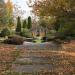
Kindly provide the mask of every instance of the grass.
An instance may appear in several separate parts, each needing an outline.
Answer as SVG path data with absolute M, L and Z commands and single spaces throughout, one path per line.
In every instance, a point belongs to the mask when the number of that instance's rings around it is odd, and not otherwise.
M 37 37 L 33 42 L 38 43 L 42 43 L 43 40 L 41 40 L 41 37 Z
M 36 43 L 42 43 L 42 40 L 39 40 L 37 39 L 33 41 Z

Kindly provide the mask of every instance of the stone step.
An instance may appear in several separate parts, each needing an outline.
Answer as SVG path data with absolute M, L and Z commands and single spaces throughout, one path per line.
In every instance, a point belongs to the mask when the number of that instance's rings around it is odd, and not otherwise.
M 48 43 L 48 42 L 45 43 L 38 43 L 40 44 L 36 43 L 27 43 L 29 44 L 26 43 L 22 45 L 17 45 L 17 49 L 21 49 L 30 50 L 55 50 L 59 48 L 61 46 L 55 43 L 51 42 Z
M 46 58 L 44 57 L 27 57 L 25 58 L 17 58 L 15 62 L 13 63 L 18 64 L 23 64 L 21 65 L 25 64 L 23 65 L 30 64 L 51 64 L 52 62 L 51 63 L 51 58 L 47 57 Z
M 32 65 L 25 65 L 13 64 L 12 67 L 13 71 L 16 72 L 23 72 L 30 73 L 34 72 L 47 71 L 45 70 L 49 71 L 48 70 L 50 71 L 51 70 L 53 66 L 48 64 L 42 65 L 43 64 L 39 64 L 35 65 L 36 64 Z

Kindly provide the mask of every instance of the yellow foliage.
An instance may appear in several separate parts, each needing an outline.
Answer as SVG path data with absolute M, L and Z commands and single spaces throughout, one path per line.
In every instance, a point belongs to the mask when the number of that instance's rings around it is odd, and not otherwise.
M 13 11 L 13 5 L 11 1 L 9 0 L 8 0 L 6 4 L 7 12 L 7 13 L 9 16 L 12 15 Z

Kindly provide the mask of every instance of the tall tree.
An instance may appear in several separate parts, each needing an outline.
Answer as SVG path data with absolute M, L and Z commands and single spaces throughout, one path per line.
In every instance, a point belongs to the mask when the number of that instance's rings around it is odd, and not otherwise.
M 7 21 L 6 16 L 6 7 L 4 1 L 5 0 L 0 0 L 0 26 L 2 26 L 6 25 Z
M 32 27 L 32 23 L 30 15 L 28 18 L 28 24 L 27 28 L 30 29 Z
M 24 29 L 27 28 L 27 24 L 25 19 L 23 22 L 23 27 Z
M 21 21 L 19 16 L 18 15 L 17 21 L 16 32 L 19 33 L 21 32 Z
M 6 4 L 7 14 L 8 26 L 11 27 L 14 25 L 13 22 L 13 5 L 11 1 L 9 0 L 8 0 Z

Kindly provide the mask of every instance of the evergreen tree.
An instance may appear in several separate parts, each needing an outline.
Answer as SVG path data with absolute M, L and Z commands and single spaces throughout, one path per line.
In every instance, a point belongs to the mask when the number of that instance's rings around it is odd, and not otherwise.
M 23 27 L 24 29 L 27 28 L 26 20 L 24 20 L 23 23 Z
M 17 22 L 16 32 L 21 32 L 21 21 L 19 16 L 18 15 Z
M 28 24 L 27 28 L 30 29 L 32 26 L 31 17 L 29 15 L 28 20 Z

